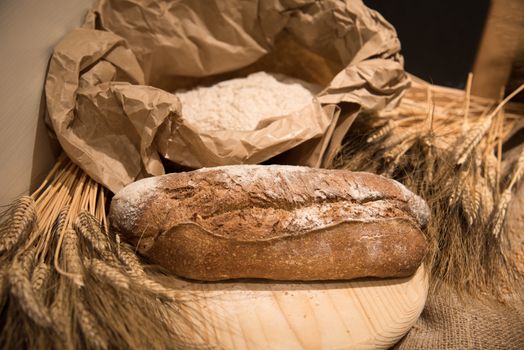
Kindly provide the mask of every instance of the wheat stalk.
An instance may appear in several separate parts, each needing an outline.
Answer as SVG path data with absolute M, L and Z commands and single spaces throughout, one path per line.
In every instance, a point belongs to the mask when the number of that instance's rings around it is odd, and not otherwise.
M 108 223 L 105 214 L 106 199 L 103 188 L 92 180 L 65 156 L 61 156 L 40 187 L 29 197 L 24 197 L 14 204 L 1 222 L 0 237 L 9 237 L 9 245 L 4 248 L 8 253 L 1 255 L 0 276 L 0 306 L 12 322 L 5 328 L 0 329 L 0 340 L 8 339 L 13 330 L 17 331 L 23 344 L 30 344 L 41 339 L 56 348 L 164 348 L 177 347 L 176 325 L 171 324 L 176 316 L 175 291 L 157 282 L 155 273 L 145 271 L 132 251 L 120 248 L 119 236 L 111 237 L 108 233 Z M 16 324 L 26 324 L 30 320 L 32 327 L 20 329 Z M 12 294 L 10 300 L 2 296 L 7 290 Z M 14 231 L 22 233 L 17 239 L 12 239 Z M 159 315 L 170 315 L 168 320 Z M 31 214 L 23 213 L 22 208 Z M 32 207 L 25 204 L 32 203 Z
M 471 100 L 471 88 L 472 86 L 473 74 L 469 72 L 466 85 L 465 97 L 464 110 L 464 115 L 463 130 L 467 130 L 469 125 L 468 120 L 470 110 Z
M 66 221 L 70 211 L 70 205 L 66 205 L 66 206 L 60 209 L 52 225 L 48 231 L 44 231 L 43 239 L 41 239 L 37 247 L 37 251 L 39 256 L 41 260 L 45 259 L 45 255 L 49 252 L 51 243 L 56 236 L 61 234 L 64 230 L 66 226 Z

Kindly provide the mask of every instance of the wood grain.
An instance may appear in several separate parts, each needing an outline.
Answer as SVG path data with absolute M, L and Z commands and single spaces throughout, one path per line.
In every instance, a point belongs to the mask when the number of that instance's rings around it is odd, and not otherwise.
M 422 311 L 426 298 L 428 286 L 424 268 L 420 267 L 413 277 L 400 279 L 378 280 L 364 280 L 345 282 L 323 283 L 277 283 L 259 282 L 199 283 L 180 280 L 180 288 L 190 296 L 182 309 L 183 318 L 190 320 L 193 326 L 184 330 L 184 335 L 196 345 L 206 345 L 212 348 L 237 350 L 244 349 L 328 350 L 333 349 L 387 349 L 398 341 L 413 325 Z

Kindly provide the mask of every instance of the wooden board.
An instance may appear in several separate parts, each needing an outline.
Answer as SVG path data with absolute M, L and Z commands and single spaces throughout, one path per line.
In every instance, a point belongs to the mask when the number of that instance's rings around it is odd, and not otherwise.
M 191 320 L 192 327 L 182 330 L 192 345 L 204 345 L 220 349 L 283 349 L 287 350 L 302 349 L 387 349 L 398 341 L 413 325 L 422 311 L 426 298 L 428 286 L 423 267 L 420 267 L 416 274 L 410 278 L 381 280 L 364 280 L 348 282 L 289 284 L 291 283 L 240 283 L 236 282 L 224 283 L 196 283 L 180 281 L 180 287 L 188 297 L 181 311 L 181 315 L 187 320 Z

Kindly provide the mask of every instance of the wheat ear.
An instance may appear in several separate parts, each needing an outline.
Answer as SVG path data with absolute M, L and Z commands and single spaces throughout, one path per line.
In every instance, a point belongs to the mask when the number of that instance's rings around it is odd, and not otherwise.
M 78 324 L 84 335 L 84 339 L 95 349 L 108 349 L 108 342 L 107 338 L 103 333 L 97 321 L 91 312 L 89 312 L 82 301 L 78 301 L 76 304 Z
M 497 207 L 494 217 L 492 234 L 496 237 L 500 237 L 505 219 L 507 210 L 512 197 L 511 188 L 507 188 L 502 194 Z
M 14 212 L 11 218 L 5 223 L 6 227 L 5 232 L 2 228 L 0 232 L 0 254 L 9 251 L 14 248 L 27 237 L 32 230 L 36 221 L 36 212 L 34 202 L 31 196 L 24 196 L 16 201 Z
M 391 132 L 393 129 L 397 124 L 397 122 L 393 120 L 388 120 L 385 124 L 376 131 L 369 136 L 366 141 L 367 143 L 371 143 L 376 141 L 382 138 Z
M 102 231 L 102 226 L 98 224 L 97 219 L 89 213 L 82 211 L 79 214 L 73 225 L 76 231 L 80 233 L 90 244 L 93 248 L 104 260 L 112 263 L 116 263 L 117 259 L 114 253 L 112 252 L 110 243 L 106 235 Z
M 46 328 L 52 324 L 49 314 L 49 310 L 43 305 L 42 301 L 37 298 L 34 293 L 29 275 L 30 268 L 34 258 L 34 251 L 29 251 L 15 258 L 10 270 L 9 271 L 9 280 L 11 287 L 11 292 L 18 300 L 21 307 L 28 316 L 36 323 L 40 326 Z
M 95 258 L 91 260 L 87 263 L 93 275 L 120 288 L 127 289 L 129 288 L 129 278 L 124 274 L 114 267 L 109 265 L 103 261 Z
M 498 162 L 497 158 L 494 154 L 490 152 L 485 158 L 484 167 L 484 175 L 488 181 L 489 186 L 494 190 L 498 190 Z
M 513 187 L 516 183 L 520 181 L 520 180 L 524 174 L 524 148 L 523 148 L 519 157 L 516 163 L 516 166 L 511 178 L 510 185 L 510 187 Z
M 450 193 L 448 201 L 449 205 L 452 205 L 458 202 L 461 197 L 465 187 L 468 171 L 464 169 L 461 169 L 458 174 L 458 179 L 456 185 L 451 177 L 446 181 L 445 187 L 449 189 Z
M 78 245 L 78 238 L 76 233 L 74 229 L 69 228 L 65 230 L 62 246 L 62 250 L 65 260 L 68 272 L 67 277 L 70 277 L 74 283 L 78 286 L 84 286 L 83 277 L 83 267 L 82 262 L 80 256 Z
M 478 184 L 473 185 L 469 184 L 466 184 L 462 192 L 461 198 L 462 202 L 462 207 L 467 221 L 469 225 L 473 224 L 477 218 L 480 207 L 480 200 L 481 202 L 480 193 L 480 189 Z
M 50 275 L 50 266 L 44 262 L 40 262 L 36 267 L 31 277 L 31 283 L 32 287 L 35 292 L 39 292 L 44 286 L 47 280 Z
M 456 162 L 459 165 L 464 163 L 472 152 L 475 147 L 476 147 L 490 127 L 492 123 L 492 117 L 490 114 L 483 122 L 469 130 L 465 137 L 459 142 L 456 153 L 458 156 Z
M 128 275 L 132 278 L 133 282 L 139 286 L 145 288 L 149 292 L 168 299 L 172 301 L 175 299 L 175 292 L 172 290 L 155 281 L 148 277 L 143 268 L 139 260 L 133 252 L 128 247 L 122 246 L 120 250 L 120 254 L 119 257 L 123 264 L 127 267 L 127 271 Z
M 508 207 L 511 201 L 512 197 L 512 190 L 515 184 L 521 179 L 524 174 L 524 149 L 520 155 L 516 163 L 515 169 L 512 174 L 510 182 L 505 190 L 502 194 L 498 205 L 494 220 L 493 233 L 496 237 L 499 237 L 502 231 Z
M 483 221 L 487 223 L 489 219 L 494 208 L 494 197 L 493 193 L 488 184 L 489 180 L 479 183 L 477 189 L 479 194 L 481 206 L 480 214 Z

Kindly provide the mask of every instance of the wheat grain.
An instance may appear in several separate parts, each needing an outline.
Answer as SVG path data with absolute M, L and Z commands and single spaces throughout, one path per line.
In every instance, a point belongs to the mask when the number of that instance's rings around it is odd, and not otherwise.
M 435 135 L 433 131 L 433 126 L 431 121 L 427 134 L 423 137 L 422 141 L 422 145 L 424 146 L 423 152 L 425 156 L 425 165 L 426 165 L 425 169 L 427 174 L 427 181 L 424 183 L 431 184 L 434 182 L 435 166 L 436 155 L 435 157 L 436 149 L 434 139 L 435 139 Z
M 50 280 L 51 273 L 49 265 L 42 261 L 35 267 L 35 268 L 31 276 L 31 285 L 36 298 L 45 305 L 47 295 L 49 290 L 48 288 Z M 51 294 L 53 293 L 51 290 Z
M 467 221 L 469 225 L 472 225 L 478 217 L 478 213 L 480 206 L 480 193 L 478 187 L 477 189 L 477 184 L 473 185 L 469 183 L 464 186 L 461 196 L 462 207 Z
M 105 336 L 92 313 L 87 310 L 82 301 L 78 301 L 76 304 L 76 308 L 78 313 L 77 317 L 79 326 L 83 333 L 85 340 L 96 349 L 108 349 L 108 343 L 107 336 Z
M 507 188 L 502 194 L 501 196 L 494 215 L 492 233 L 495 237 L 499 238 L 502 232 L 505 220 L 508 207 L 511 201 L 512 195 L 511 188 Z
M 392 161 L 394 167 L 395 166 L 399 164 L 400 160 L 401 157 L 412 147 L 415 140 L 413 139 L 407 139 L 402 142 L 396 145 L 390 149 L 385 152 L 384 153 L 384 159 Z
M 498 161 L 496 156 L 492 153 L 488 153 L 488 154 L 484 159 L 484 176 L 486 177 L 488 185 L 494 190 L 498 190 L 498 177 L 497 172 L 498 174 Z
M 34 258 L 34 251 L 29 251 L 17 257 L 13 263 L 9 272 L 9 280 L 12 295 L 16 297 L 22 309 L 32 320 L 40 326 L 46 328 L 51 325 L 51 320 L 48 310 L 38 298 L 34 294 L 29 276 L 29 268 Z
M 176 290 L 166 287 L 159 283 L 149 278 L 139 279 L 135 280 L 136 284 L 144 289 L 144 291 L 152 294 L 168 301 L 173 301 L 177 300 L 177 294 Z
M 127 247 L 121 245 L 119 257 L 122 262 L 127 268 L 127 272 L 131 277 L 138 278 L 145 277 L 146 274 L 139 260 L 133 252 Z
M 454 179 L 448 179 L 445 185 L 445 188 L 448 188 L 450 193 L 448 201 L 449 205 L 452 205 L 458 202 L 462 195 L 465 186 L 464 186 L 467 178 L 468 172 L 462 168 L 458 172 L 456 183 Z
M 69 271 L 75 273 L 79 273 L 82 271 L 82 267 L 81 260 L 79 254 L 78 243 L 78 239 L 75 230 L 71 229 L 67 229 L 64 235 L 63 241 L 62 245 L 64 258 Z
M 103 261 L 98 259 L 93 259 L 89 262 L 90 270 L 94 275 L 100 279 L 104 280 L 120 288 L 127 289 L 129 288 L 129 278 L 124 274 L 114 267 L 109 265 Z
M 84 286 L 83 277 L 83 267 L 78 247 L 78 238 L 74 229 L 69 228 L 65 231 L 62 246 L 62 250 L 64 258 L 67 268 L 68 275 L 77 286 Z
M 54 294 L 55 297 L 52 304 L 50 308 L 50 314 L 54 327 L 54 329 L 62 341 L 66 346 L 67 349 L 74 349 L 72 342 L 71 336 L 72 322 L 70 310 L 67 306 L 71 304 L 69 303 L 66 304 L 63 285 L 61 282 L 57 287 Z
M 396 121 L 392 120 L 388 120 L 385 124 L 373 133 L 367 138 L 366 142 L 371 143 L 376 141 L 382 138 L 391 132 L 396 125 L 397 125 Z
M 95 222 L 93 222 L 91 215 L 83 211 L 82 210 L 77 217 L 74 223 L 74 228 L 81 233 L 84 238 L 86 238 L 97 251 L 102 252 L 108 250 L 108 246 L 104 237 L 99 234 L 100 233 Z
M 43 221 L 53 221 L 51 228 L 47 232 L 44 227 L 43 234 L 43 238 L 39 241 L 37 251 L 39 256 L 41 257 L 45 256 L 48 251 L 53 248 L 51 247 L 54 237 L 59 237 L 61 234 L 66 224 L 66 220 L 69 213 L 70 205 L 65 205 L 67 206 L 58 211 L 58 213 L 54 221 L 49 218 Z
M 384 149 L 389 149 L 394 148 L 401 144 L 408 142 L 412 142 L 421 135 L 421 132 L 422 131 L 410 128 L 403 129 L 405 130 L 400 130 L 389 137 L 385 138 L 381 143 L 381 147 Z
M 14 205 L 15 209 L 13 215 L 7 221 L 0 230 L 0 253 L 4 253 L 13 249 L 26 238 L 33 229 L 36 219 L 36 212 L 33 199 L 28 196 L 22 196 Z
M 514 184 L 518 183 L 524 174 L 524 148 L 523 148 L 517 161 L 515 167 L 515 169 L 511 177 L 510 184 L 511 188 Z
M 40 262 L 36 267 L 31 277 L 31 283 L 32 289 L 36 292 L 38 292 L 43 288 L 47 281 L 49 276 L 50 276 L 50 266 L 44 262 Z
M 115 234 L 116 250 L 117 257 L 118 256 L 120 256 L 121 252 L 121 241 L 120 236 L 119 234 Z
M 512 198 L 512 191 L 513 187 L 520 179 L 524 173 L 524 152 L 523 150 L 516 163 L 515 169 L 513 173 L 509 184 L 502 194 L 498 203 L 496 212 L 494 216 L 493 224 L 493 228 L 492 232 L 495 237 L 499 237 L 503 230 L 503 227 L 506 216 L 507 210 Z
M 119 257 L 123 264 L 127 267 L 126 271 L 136 285 L 140 287 L 145 288 L 147 292 L 166 298 L 172 301 L 175 299 L 175 292 L 171 289 L 164 286 L 148 277 L 136 255 L 126 246 L 121 246 Z
M 480 183 L 478 188 L 480 197 L 481 206 L 480 215 L 484 223 L 488 221 L 494 208 L 494 200 L 493 193 L 490 189 L 488 184 L 488 180 Z
M 127 268 L 126 272 L 132 279 L 134 283 L 140 287 L 145 288 L 147 292 L 166 298 L 172 301 L 175 300 L 175 293 L 172 289 L 168 288 L 157 282 L 148 277 L 143 268 L 139 260 L 133 252 L 127 246 L 122 246 L 120 252 L 119 256 L 121 260 Z
M 74 227 L 91 245 L 96 252 L 101 256 L 103 260 L 113 263 L 117 262 L 117 258 L 112 251 L 110 242 L 107 237 L 103 232 L 102 226 L 98 223 L 97 219 L 87 212 L 81 211 L 74 223 Z
M 492 121 L 492 117 L 487 117 L 485 120 L 468 131 L 464 138 L 457 145 L 456 151 L 457 157 L 456 164 L 463 164 L 483 137 L 488 129 L 490 128 Z
M 492 232 L 495 237 L 499 237 L 503 230 L 503 226 L 505 221 L 507 210 L 512 198 L 512 191 L 513 187 L 520 179 L 524 173 L 524 149 L 518 159 L 509 184 L 502 194 L 499 201 L 494 217 L 493 224 L 493 228 Z
M 450 193 L 448 200 L 449 204 L 452 204 L 452 197 L 454 200 L 456 196 L 457 195 L 453 193 L 455 188 L 454 184 L 455 180 L 455 178 L 453 177 L 448 177 L 445 181 L 443 187 L 445 189 L 446 193 Z

